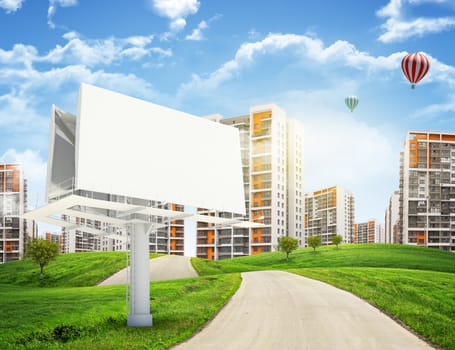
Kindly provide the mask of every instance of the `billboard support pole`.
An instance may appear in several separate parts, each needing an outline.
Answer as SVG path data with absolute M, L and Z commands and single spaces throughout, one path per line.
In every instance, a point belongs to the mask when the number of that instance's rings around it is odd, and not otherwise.
M 130 313 L 127 322 L 128 326 L 139 327 L 143 327 L 152 326 L 153 322 L 151 313 L 150 312 L 150 275 L 149 271 L 150 267 L 149 258 L 149 254 L 148 229 L 146 224 L 136 223 L 132 225 L 131 240 L 131 263 L 130 284 L 131 288 L 130 295 Z

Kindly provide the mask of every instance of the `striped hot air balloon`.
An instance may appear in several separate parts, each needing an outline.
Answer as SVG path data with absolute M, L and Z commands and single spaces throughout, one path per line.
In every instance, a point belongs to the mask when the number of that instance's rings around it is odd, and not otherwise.
M 350 109 L 351 112 L 355 109 L 359 102 L 359 100 L 357 96 L 355 96 L 351 95 L 353 96 L 348 96 L 345 98 L 345 102 L 346 106 Z
M 415 84 L 419 82 L 427 73 L 430 67 L 429 59 L 422 53 L 410 53 L 405 56 L 402 60 L 401 64 L 402 68 L 404 74 L 411 84 L 411 88 L 413 89 L 415 88 Z

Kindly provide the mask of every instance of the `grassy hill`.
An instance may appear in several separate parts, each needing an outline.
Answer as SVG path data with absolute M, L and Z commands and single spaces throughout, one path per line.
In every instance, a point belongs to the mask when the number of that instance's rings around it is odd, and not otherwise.
M 154 322 L 153 328 L 138 329 L 126 326 L 125 286 L 92 287 L 125 265 L 125 252 L 63 254 L 45 268 L 45 280 L 39 284 L 39 267 L 26 260 L 0 265 L 0 349 L 120 349 L 131 348 L 164 349 L 189 337 L 211 318 L 237 289 L 240 283 L 240 276 L 238 272 L 271 269 L 280 269 L 329 283 L 358 295 L 414 330 L 427 339 L 445 349 L 455 350 L 455 254 L 433 249 L 399 245 L 343 245 L 338 249 L 331 247 L 320 247 L 315 254 L 311 249 L 301 249 L 291 254 L 289 264 L 285 260 L 285 255 L 279 252 L 219 261 L 209 261 L 193 258 L 192 263 L 202 277 L 172 281 L 151 283 L 151 306 Z
M 311 248 L 298 249 L 290 254 L 288 264 L 286 262 L 284 253 L 278 252 L 242 257 L 217 261 L 208 261 L 204 259 L 192 258 L 192 264 L 200 275 L 206 275 L 224 273 L 253 271 L 271 269 L 284 269 L 318 267 L 324 268 L 331 267 L 375 267 L 426 270 L 455 273 L 455 254 L 439 250 L 416 246 L 376 244 L 341 245 L 337 250 L 334 246 L 319 247 L 315 254 Z
M 27 259 L 0 264 L 0 283 L 17 285 L 21 286 L 60 287 L 74 287 L 93 286 L 102 281 L 114 273 L 124 268 L 126 264 L 126 256 L 125 252 L 92 252 L 88 253 L 82 253 L 60 254 L 55 260 L 50 262 L 44 269 L 44 278 L 41 282 L 39 279 L 39 266 L 35 264 L 29 259 Z M 156 254 L 151 254 L 152 257 L 160 256 Z
M 315 253 L 312 248 L 299 249 L 292 253 L 287 263 L 284 253 L 277 252 L 217 261 L 208 261 L 203 259 L 193 258 L 191 262 L 200 275 L 211 275 L 272 269 L 284 270 L 322 281 L 353 293 L 363 298 L 389 315 L 433 343 L 445 349 L 455 350 L 455 254 L 439 250 L 422 247 L 402 245 L 365 244 L 361 245 L 341 245 L 338 250 L 335 246 L 319 247 Z

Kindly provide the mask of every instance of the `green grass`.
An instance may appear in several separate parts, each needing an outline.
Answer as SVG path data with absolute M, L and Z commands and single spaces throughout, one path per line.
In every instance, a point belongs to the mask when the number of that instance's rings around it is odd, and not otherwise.
M 27 288 L 9 285 L 0 285 L 0 309 L 2 313 L 0 320 L 0 349 L 164 349 L 189 337 L 214 315 L 219 309 L 237 289 L 241 281 L 239 273 L 152 283 L 151 288 L 151 307 L 154 323 L 153 327 L 137 328 L 126 327 L 125 304 L 125 286 L 69 288 Z M 67 330 L 66 335 L 59 330 Z
M 290 254 L 288 263 L 286 263 L 285 254 L 280 252 L 269 253 L 217 261 L 208 261 L 203 259 L 193 258 L 192 263 L 199 275 L 209 275 L 223 273 L 240 272 L 275 269 L 281 270 L 293 268 L 324 267 L 383 267 L 426 270 L 455 273 L 455 254 L 435 249 L 415 246 L 375 244 L 341 245 L 338 250 L 333 246 L 319 247 L 315 254 L 311 248 L 298 249 Z
M 349 291 L 367 300 L 371 303 L 402 322 L 430 341 L 446 349 L 455 350 L 455 254 L 435 249 L 413 246 L 399 245 L 366 244 L 362 245 L 343 245 L 338 249 L 332 246 L 318 248 L 315 254 L 312 248 L 300 249 L 291 254 L 288 264 L 285 260 L 285 254 L 278 252 L 218 261 L 210 261 L 194 258 L 191 262 L 200 275 L 214 275 L 226 273 L 274 269 L 286 270 L 320 280 Z
M 34 287 L 72 287 L 93 286 L 125 267 L 126 263 L 126 259 L 125 252 L 92 252 L 88 253 L 81 253 L 61 254 L 44 268 L 44 279 L 40 282 L 39 275 L 39 265 L 35 264 L 29 259 L 27 259 L 0 264 L 0 282 L 3 284 L 9 284 Z M 152 258 L 160 255 L 155 254 L 150 254 Z
M 455 350 L 455 275 L 451 273 L 428 271 L 382 268 L 329 268 L 327 269 L 303 269 L 289 270 L 292 272 L 325 282 L 358 295 L 393 317 L 399 320 L 430 341 L 446 349 Z
M 39 283 L 39 268 L 30 261 L 11 262 L 0 266 L 0 349 L 164 349 L 188 338 L 218 311 L 225 302 L 237 289 L 240 283 L 239 272 L 272 269 L 286 270 L 324 281 L 358 295 L 406 324 L 427 339 L 446 349 L 455 350 L 455 254 L 434 249 L 399 245 L 343 245 L 338 249 L 331 247 L 320 247 L 315 254 L 311 249 L 301 249 L 291 254 L 289 264 L 285 260 L 285 254 L 277 252 L 219 261 L 209 261 L 194 258 L 191 263 L 203 277 L 155 283 L 151 284 L 151 306 L 155 325 L 150 328 L 126 327 L 125 304 L 125 286 L 91 287 L 125 266 L 125 252 L 64 254 L 45 268 L 45 281 Z

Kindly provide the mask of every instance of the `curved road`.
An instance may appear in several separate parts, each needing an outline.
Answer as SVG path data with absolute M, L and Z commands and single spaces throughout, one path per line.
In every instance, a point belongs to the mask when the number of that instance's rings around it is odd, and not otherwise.
M 239 289 L 228 303 L 211 322 L 191 339 L 172 348 L 174 350 L 211 350 L 215 349 L 230 350 L 274 350 L 278 349 L 299 350 L 403 350 L 407 349 L 418 350 L 428 350 L 433 348 L 405 329 L 390 318 L 358 297 L 324 283 L 281 271 L 263 271 L 242 273 L 243 280 Z
M 150 281 L 155 281 L 176 279 L 180 278 L 197 277 L 198 275 L 191 265 L 189 257 L 171 255 L 167 255 L 159 258 L 150 259 Z M 126 268 L 124 268 L 98 284 L 98 286 L 125 284 L 126 280 Z

